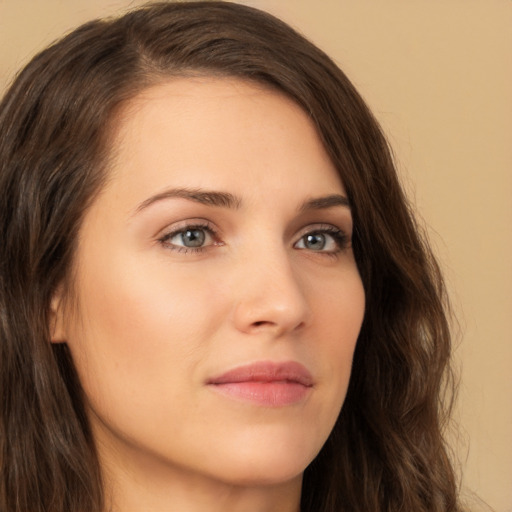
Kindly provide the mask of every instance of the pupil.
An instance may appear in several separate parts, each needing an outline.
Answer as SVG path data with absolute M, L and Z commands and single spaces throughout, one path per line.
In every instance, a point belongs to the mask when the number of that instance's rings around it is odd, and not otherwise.
M 184 245 L 188 247 L 199 247 L 203 245 L 205 240 L 205 234 L 203 230 L 196 229 L 190 230 L 185 231 L 182 235 L 182 240 Z
M 316 249 L 316 250 L 324 248 L 326 243 L 324 234 L 309 234 L 306 238 L 306 246 L 311 249 Z

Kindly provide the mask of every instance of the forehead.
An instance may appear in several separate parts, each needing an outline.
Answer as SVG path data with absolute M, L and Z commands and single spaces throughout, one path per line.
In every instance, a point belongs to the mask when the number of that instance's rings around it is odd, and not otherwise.
M 241 193 L 251 187 L 260 188 L 262 177 L 270 188 L 289 187 L 300 179 L 304 188 L 342 189 L 341 181 L 327 154 L 310 118 L 296 103 L 280 92 L 260 85 L 235 79 L 204 77 L 176 78 L 145 90 L 124 106 L 117 119 L 114 132 L 112 169 L 114 178 L 148 193 L 171 184 L 179 187 L 228 188 Z

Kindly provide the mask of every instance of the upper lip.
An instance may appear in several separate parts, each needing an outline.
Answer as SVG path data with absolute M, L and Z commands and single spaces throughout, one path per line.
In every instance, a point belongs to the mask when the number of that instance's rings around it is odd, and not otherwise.
M 207 384 L 219 384 L 250 382 L 282 382 L 284 381 L 298 383 L 304 386 L 310 387 L 314 384 L 312 374 L 301 364 L 294 361 L 281 362 L 263 361 L 236 367 L 218 376 L 208 379 Z

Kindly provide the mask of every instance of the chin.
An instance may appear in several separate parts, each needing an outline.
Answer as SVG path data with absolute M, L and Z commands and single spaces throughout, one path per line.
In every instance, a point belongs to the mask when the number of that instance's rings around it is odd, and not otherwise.
M 311 442 L 291 441 L 289 438 L 285 440 L 268 440 L 251 444 L 246 443 L 230 448 L 231 456 L 227 456 L 228 450 L 224 450 L 222 457 L 222 467 L 217 460 L 216 470 L 223 473 L 222 479 L 237 485 L 277 485 L 297 479 L 301 479 L 303 472 L 316 456 L 322 445 L 317 443 L 313 446 Z
M 290 463 L 282 460 L 277 463 L 261 464 L 252 460 L 246 460 L 243 464 L 235 469 L 226 471 L 219 479 L 231 485 L 239 487 L 254 487 L 280 485 L 297 480 L 301 480 L 304 471 L 307 465 Z

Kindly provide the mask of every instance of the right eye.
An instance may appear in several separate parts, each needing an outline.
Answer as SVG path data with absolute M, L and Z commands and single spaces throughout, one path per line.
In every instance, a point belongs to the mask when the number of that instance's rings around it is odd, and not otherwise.
M 200 252 L 204 250 L 208 247 L 216 244 L 214 239 L 215 233 L 210 226 L 201 224 L 202 225 L 186 225 L 165 234 L 159 240 L 160 243 L 167 248 L 181 252 Z

